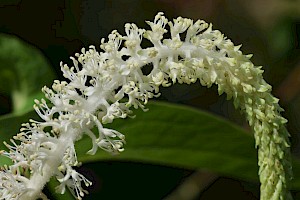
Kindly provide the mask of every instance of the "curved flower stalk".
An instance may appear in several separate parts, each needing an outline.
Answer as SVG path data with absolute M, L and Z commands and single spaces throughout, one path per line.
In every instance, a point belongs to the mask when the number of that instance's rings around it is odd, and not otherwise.
M 125 24 L 126 35 L 122 36 L 117 31 L 113 31 L 108 37 L 108 41 L 102 38 L 100 47 L 103 51 L 97 52 L 93 45 L 87 51 L 83 48 L 80 54 L 75 54 L 72 68 L 61 63 L 61 69 L 68 82 L 55 81 L 51 89 L 46 87 L 42 89 L 47 99 L 51 102 L 51 107 L 44 99 L 35 101 L 34 109 L 41 118 L 42 122 L 32 120 L 21 127 L 21 132 L 12 139 L 10 144 L 6 144 L 10 152 L 2 153 L 12 159 L 13 165 L 4 168 L 0 173 L 0 199 L 13 199 L 30 200 L 38 198 L 46 199 L 41 191 L 52 175 L 56 177 L 60 184 L 57 188 L 57 192 L 64 193 L 67 186 L 77 199 L 81 199 L 86 192 L 81 185 L 89 186 L 93 184 L 73 168 L 79 165 L 73 143 L 78 140 L 85 134 L 91 138 L 92 148 L 88 153 L 94 155 L 99 147 L 111 153 L 118 153 L 124 151 L 125 136 L 117 131 L 105 128 L 105 123 L 110 123 L 117 118 L 125 118 L 131 115 L 131 107 L 144 109 L 149 99 L 158 96 L 160 86 L 167 87 L 174 83 L 195 83 L 198 79 L 202 85 L 209 87 L 213 84 L 217 84 L 219 93 L 226 92 L 228 99 L 233 99 L 235 107 L 240 109 L 245 115 L 255 134 L 255 138 L 258 154 L 259 173 L 261 184 L 261 200 L 267 200 L 292 199 L 288 189 L 289 182 L 292 177 L 289 148 L 288 133 L 284 125 L 287 121 L 279 114 L 282 110 L 278 104 L 278 99 L 271 95 L 271 87 L 263 80 L 261 67 L 257 67 L 250 61 L 251 55 L 245 55 L 239 50 L 240 46 L 236 46 L 219 31 L 212 29 L 212 25 L 201 20 L 195 21 L 179 17 L 172 22 L 167 20 L 160 12 L 155 17 L 154 22 L 147 22 L 152 30 L 139 29 L 135 24 Z M 149 39 L 153 46 L 146 48 L 141 47 L 143 38 Z M 149 74 L 144 74 L 141 68 L 146 65 L 154 66 Z M 169 31 L 172 37 L 164 39 L 164 34 Z M 97 127 L 97 135 L 91 131 L 92 127 Z

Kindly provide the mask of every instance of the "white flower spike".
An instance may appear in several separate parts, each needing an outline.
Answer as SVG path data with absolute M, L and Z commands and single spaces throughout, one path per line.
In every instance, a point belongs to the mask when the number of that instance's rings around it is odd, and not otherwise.
M 4 167 L 0 172 L 0 200 L 33 200 L 38 198 L 47 199 L 41 190 L 53 175 L 61 183 L 57 188 L 58 193 L 64 193 L 66 186 L 70 189 L 75 198 L 82 199 L 86 191 L 82 188 L 81 184 L 88 186 L 93 184 L 82 175 L 75 171 L 74 167 L 79 165 L 73 144 L 85 134 L 91 138 L 93 146 L 88 153 L 94 155 L 99 147 L 111 153 L 118 153 L 124 151 L 125 136 L 117 131 L 105 128 L 105 123 L 112 123 L 115 118 L 125 118 L 131 114 L 130 107 L 145 109 L 145 105 L 149 99 L 158 96 L 160 86 L 167 87 L 176 82 L 190 84 L 199 80 L 202 85 L 208 87 L 217 83 L 219 94 L 226 92 L 228 99 L 233 98 L 234 105 L 244 113 L 255 134 L 255 138 L 258 154 L 259 175 L 261 183 L 261 200 L 287 200 L 292 198 L 288 190 L 288 186 L 292 175 L 289 146 L 288 133 L 285 127 L 286 120 L 279 114 L 282 110 L 278 104 L 278 99 L 271 95 L 271 87 L 263 80 L 261 67 L 257 67 L 250 61 L 251 55 L 245 55 L 239 50 L 240 46 L 236 46 L 219 31 L 212 29 L 212 25 L 200 20 L 194 21 L 180 17 L 171 22 L 160 12 L 155 17 L 154 22 L 147 21 L 152 30 L 139 29 L 135 24 L 125 24 L 125 36 L 120 35 L 117 31 L 113 31 L 108 37 L 108 41 L 102 38 L 100 48 L 104 51 L 98 52 L 94 46 L 90 46 L 88 50 L 83 48 L 80 54 L 75 54 L 75 58 L 71 57 L 74 66 L 70 67 L 61 63 L 61 69 L 64 76 L 69 81 L 54 81 L 52 89 L 46 87 L 42 89 L 47 99 L 51 102 L 51 107 L 44 99 L 35 101 L 34 108 L 43 121 L 32 121 L 23 125 L 20 133 L 14 137 L 10 144 L 5 143 L 10 151 L 1 153 L 10 158 L 13 162 L 12 166 Z M 151 63 L 154 67 L 149 74 L 143 74 L 142 67 Z M 152 43 L 152 47 L 144 48 L 140 47 L 144 37 Z M 172 38 L 164 38 L 164 34 L 169 31 Z M 97 135 L 90 130 L 97 126 Z M 179 36 L 185 32 L 184 40 Z

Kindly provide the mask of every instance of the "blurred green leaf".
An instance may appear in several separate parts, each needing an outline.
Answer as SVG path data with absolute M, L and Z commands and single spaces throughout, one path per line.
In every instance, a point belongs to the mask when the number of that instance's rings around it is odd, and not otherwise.
M 10 94 L 12 98 L 13 106 L 13 113 L 25 113 L 32 109 L 33 101 L 36 98 L 42 96 L 41 89 L 44 85 L 48 85 L 52 83 L 54 78 L 54 74 L 47 60 L 39 50 L 33 46 L 12 35 L 0 34 L 0 93 Z
M 136 119 L 115 120 L 110 126 L 126 135 L 126 142 L 125 151 L 118 155 L 113 156 L 104 151 L 100 150 L 94 155 L 89 155 L 85 153 L 91 148 L 91 143 L 90 139 L 86 137 L 76 143 L 79 162 L 94 162 L 106 160 L 117 160 L 134 161 L 165 165 L 174 167 L 181 167 L 189 169 L 206 169 L 228 176 L 245 180 L 251 180 L 258 181 L 257 153 L 254 144 L 254 139 L 252 135 L 241 128 L 224 119 L 208 113 L 185 106 L 159 102 L 152 102 L 148 104 L 149 112 L 144 113 L 140 110 L 136 111 Z M 300 177 L 300 162 L 295 159 L 294 165 L 295 177 Z M 300 188 L 300 179 L 294 178 L 293 187 Z
M 268 35 L 267 39 L 269 40 L 269 45 L 275 59 L 277 59 L 290 58 L 294 50 L 299 48 L 298 39 L 297 27 L 299 23 L 300 17 L 299 19 L 299 15 L 293 15 L 293 13 L 286 13 L 286 15 L 284 15 L 278 20 L 276 22 L 272 28 L 268 30 Z
M 85 137 L 78 141 L 76 145 L 78 160 L 84 163 L 108 160 L 114 160 L 135 161 L 191 169 L 206 169 L 228 176 L 245 180 L 251 180 L 258 181 L 257 171 L 258 172 L 256 151 L 254 147 L 254 139 L 252 135 L 230 122 L 208 113 L 185 106 L 159 102 L 150 102 L 147 107 L 151 110 L 145 113 L 140 110 L 135 111 L 136 119 L 124 119 L 116 120 L 108 126 L 117 130 L 125 134 L 127 143 L 125 147 L 125 151 L 118 155 L 113 156 L 101 150 L 94 155 L 89 155 L 85 153 L 91 148 L 91 142 L 89 138 Z M 27 122 L 29 118 L 38 119 L 37 115 L 33 112 L 18 116 L 13 115 L 0 118 L 0 130 L 1 140 L 7 141 L 17 133 L 21 123 Z M 300 189 L 300 161 L 294 158 L 294 174 L 293 189 Z M 8 162 L 2 157 L 0 157 L 0 166 Z M 50 189 L 51 191 L 55 184 L 51 183 Z M 0 144 L 1 150 L 4 146 Z
M 94 155 L 87 155 L 86 153 L 92 145 L 88 137 L 77 142 L 77 151 L 79 160 L 85 162 L 92 162 L 109 159 L 130 160 L 160 164 L 194 169 L 199 168 L 206 168 L 226 175 L 240 178 L 257 180 L 257 166 L 256 151 L 254 147 L 254 138 L 248 133 L 230 122 L 208 113 L 184 106 L 156 102 L 148 104 L 149 112 L 136 111 L 136 119 L 117 120 L 110 126 L 126 135 L 126 142 L 125 151 L 115 157 L 105 152 L 100 150 Z

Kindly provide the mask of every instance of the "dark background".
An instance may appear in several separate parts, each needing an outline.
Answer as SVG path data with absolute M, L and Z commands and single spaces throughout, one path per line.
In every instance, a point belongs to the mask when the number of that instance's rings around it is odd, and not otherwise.
M 158 11 L 163 11 L 169 19 L 179 16 L 191 18 L 195 20 L 200 19 L 213 23 L 215 29 L 219 29 L 236 44 L 243 44 L 242 50 L 245 54 L 254 53 L 252 60 L 256 65 L 263 65 L 265 70 L 264 77 L 273 87 L 274 94 L 281 99 L 281 105 L 286 110 L 283 114 L 289 121 L 288 126 L 292 141 L 292 150 L 295 155 L 300 156 L 299 140 L 300 126 L 300 50 L 300 5 L 299 1 L 292 1 L 268 0 L 264 1 L 222 0 L 112 0 L 53 0 L 49 1 L 19 0 L 0 0 L 0 32 L 16 35 L 41 50 L 53 67 L 59 79 L 63 79 L 60 72 L 59 61 L 70 63 L 69 56 L 73 55 L 83 47 L 87 47 L 92 44 L 98 46 L 102 38 L 107 36 L 112 30 L 117 29 L 122 35 L 125 22 L 134 22 L 140 27 L 147 28 L 144 20 L 152 20 Z M 80 170 L 96 184 L 88 190 L 92 193 L 84 199 L 161 199 L 172 193 L 176 187 L 185 182 L 190 174 L 200 173 L 195 171 L 141 163 L 121 162 L 102 162 L 84 165 Z M 212 112 L 225 117 L 242 126 L 246 125 L 238 111 L 233 110 L 232 102 L 225 101 L 224 96 L 218 97 L 216 87 L 210 89 L 202 88 L 198 83 L 191 86 L 177 85 L 162 90 L 162 100 L 185 104 Z M 209 178 L 201 180 L 205 182 L 201 187 L 194 184 L 197 195 L 194 199 L 202 199 L 206 200 L 222 198 L 227 199 L 258 199 L 259 188 L 258 183 L 245 182 L 214 174 Z M 10 97 L 5 95 L 0 95 L 0 107 L 1 115 L 10 112 L 11 108 Z M 205 175 L 211 172 L 200 172 Z M 193 176 L 196 182 L 199 177 Z M 187 194 L 192 190 L 186 189 Z

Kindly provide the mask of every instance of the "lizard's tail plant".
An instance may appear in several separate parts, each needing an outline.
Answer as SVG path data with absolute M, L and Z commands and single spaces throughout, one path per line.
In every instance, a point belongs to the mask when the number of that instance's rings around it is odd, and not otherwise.
M 42 89 L 46 98 L 52 103 L 47 103 L 45 99 L 35 101 L 34 108 L 43 121 L 31 121 L 22 125 L 20 131 L 9 144 L 5 143 L 9 150 L 1 152 L 13 161 L 12 166 L 5 166 L 0 173 L 0 199 L 11 200 L 17 199 L 24 200 L 31 200 L 39 198 L 47 199 L 41 190 L 53 175 L 61 183 L 57 188 L 58 193 L 64 193 L 67 186 L 78 200 L 86 193 L 81 184 L 88 186 L 93 184 L 73 168 L 79 164 L 73 144 L 85 134 L 91 138 L 92 149 L 86 153 L 93 154 L 100 148 L 110 153 L 118 153 L 124 151 L 125 136 L 116 130 L 105 128 L 105 124 L 110 123 L 117 118 L 125 118 L 131 114 L 131 107 L 145 109 L 144 105 L 152 98 L 158 96 L 160 86 L 167 87 L 177 82 L 191 84 L 199 80 L 202 85 L 208 87 L 217 83 L 219 94 L 226 92 L 228 99 L 233 99 L 234 105 L 244 113 L 254 133 L 258 154 L 259 175 L 261 184 L 261 200 L 283 200 L 292 199 L 288 187 L 292 175 L 289 146 L 288 133 L 285 127 L 286 120 L 279 114 L 282 110 L 278 104 L 278 99 L 271 95 L 271 86 L 263 79 L 261 67 L 257 67 L 250 61 L 251 55 L 245 55 L 239 50 L 240 46 L 236 46 L 219 31 L 212 29 L 212 25 L 200 20 L 194 22 L 190 19 L 179 17 L 172 22 L 167 20 L 161 12 L 155 16 L 154 22 L 147 22 L 152 30 L 139 29 L 135 24 L 125 24 L 126 35 L 122 36 L 115 30 L 108 36 L 108 40 L 102 39 L 100 47 L 103 51 L 99 52 L 91 45 L 88 50 L 82 49 L 80 54 L 75 54 L 75 58 L 71 57 L 73 64 L 72 68 L 61 63 L 61 69 L 64 76 L 69 81 L 54 81 L 52 89 L 46 87 Z M 141 70 L 144 65 L 152 65 L 153 69 L 146 76 Z M 142 48 L 141 43 L 144 37 L 151 42 L 153 46 L 146 48 Z M 163 38 L 168 28 L 171 38 Z M 97 127 L 97 134 L 91 131 L 92 127 Z

